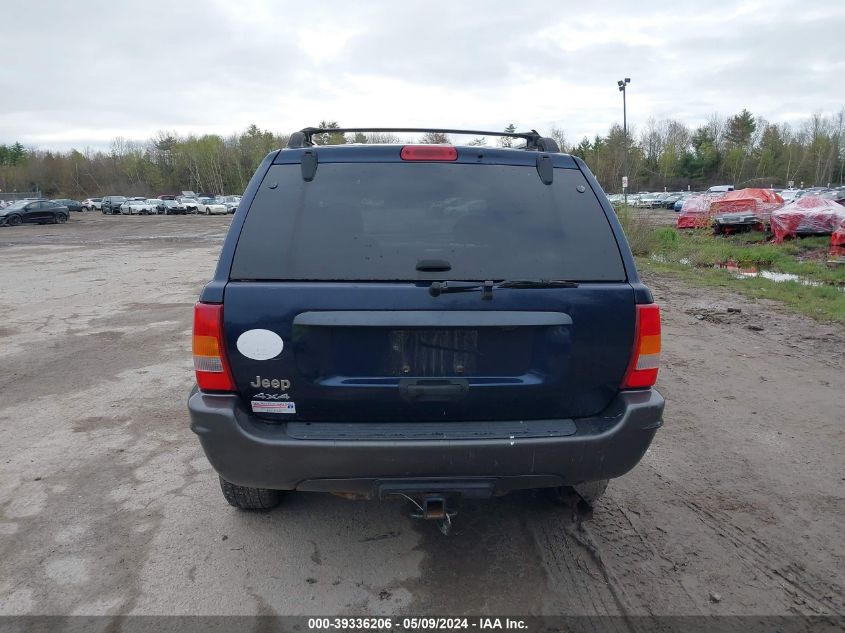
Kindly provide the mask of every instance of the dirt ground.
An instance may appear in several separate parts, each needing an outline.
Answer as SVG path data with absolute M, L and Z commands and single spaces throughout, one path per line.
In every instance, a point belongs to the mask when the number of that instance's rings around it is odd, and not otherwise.
M 641 465 L 612 485 L 590 521 L 579 522 L 541 495 L 525 494 L 462 505 L 451 536 L 443 538 L 434 525 L 411 520 L 403 504 L 350 501 L 327 495 L 297 493 L 271 514 L 246 514 L 229 507 L 188 423 L 186 399 L 193 380 L 190 355 L 191 307 L 215 263 L 229 217 L 113 217 L 76 213 L 67 225 L 0 228 L 0 614 L 423 614 L 845 614 L 845 413 L 845 334 L 841 328 L 819 324 L 731 294 L 692 289 L 665 278 L 647 279 L 663 309 L 665 359 L 658 386 L 667 399 L 665 423 Z

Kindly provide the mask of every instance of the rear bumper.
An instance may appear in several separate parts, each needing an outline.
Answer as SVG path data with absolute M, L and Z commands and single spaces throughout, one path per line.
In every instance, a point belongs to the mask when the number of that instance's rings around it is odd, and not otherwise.
M 466 490 L 476 486 L 497 495 L 516 489 L 559 486 L 618 477 L 632 469 L 644 455 L 662 421 L 664 400 L 656 390 L 621 392 L 599 417 L 539 422 L 548 429 L 558 422 L 561 432 L 525 436 L 525 421 L 497 422 L 497 426 L 512 424 L 514 432 L 479 438 L 472 428 L 483 429 L 491 423 L 436 423 L 425 425 L 424 437 L 409 431 L 406 440 L 392 430 L 415 426 L 407 423 L 384 424 L 389 439 L 374 439 L 373 424 L 365 425 L 370 431 L 355 439 L 353 425 L 336 424 L 346 432 L 336 438 L 311 439 L 320 435 L 320 424 L 266 423 L 246 410 L 238 396 L 207 394 L 194 390 L 188 402 L 192 430 L 196 433 L 212 466 L 223 478 L 238 485 L 285 490 L 317 490 L 378 496 L 384 488 L 407 485 L 408 489 L 430 482 L 432 490 Z M 450 439 L 438 439 L 430 435 L 440 424 Z M 317 433 L 302 435 L 302 426 L 317 428 Z

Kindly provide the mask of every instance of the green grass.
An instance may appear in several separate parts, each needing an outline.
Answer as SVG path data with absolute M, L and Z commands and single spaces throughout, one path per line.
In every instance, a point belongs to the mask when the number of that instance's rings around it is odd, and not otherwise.
M 814 318 L 821 321 L 833 321 L 845 325 L 845 292 L 833 286 L 808 286 L 795 281 L 777 282 L 758 277 L 754 278 L 737 279 L 735 274 L 725 270 L 693 268 L 681 264 L 656 262 L 647 258 L 637 257 L 637 265 L 640 271 L 646 274 L 651 271 L 671 276 L 682 280 L 691 285 L 701 287 L 718 287 L 728 289 L 753 298 L 764 298 L 779 302 L 794 311 Z
M 662 227 L 646 230 L 641 226 L 631 231 L 635 236 L 633 248 L 641 269 L 670 274 L 694 285 L 724 287 L 754 298 L 765 298 L 777 301 L 797 312 L 825 321 L 833 321 L 845 324 L 845 264 L 828 263 L 829 236 L 813 237 L 789 240 L 782 244 L 771 243 L 760 231 L 727 236 L 716 236 L 707 230 L 678 232 L 674 227 Z M 809 282 L 821 284 L 816 286 L 795 281 L 777 282 L 759 277 L 738 278 L 737 273 L 718 268 L 727 264 L 734 264 L 742 268 L 794 274 Z M 631 218 L 620 218 L 628 234 Z

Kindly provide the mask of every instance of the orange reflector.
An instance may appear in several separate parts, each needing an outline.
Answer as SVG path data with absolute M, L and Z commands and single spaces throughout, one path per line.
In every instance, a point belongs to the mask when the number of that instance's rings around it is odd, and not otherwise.
M 202 335 L 194 335 L 193 340 L 193 352 L 194 356 L 219 356 L 219 346 L 216 338 L 212 336 Z
M 659 334 L 655 335 L 643 335 L 640 340 L 639 351 L 640 354 L 659 354 L 661 350 L 661 339 Z

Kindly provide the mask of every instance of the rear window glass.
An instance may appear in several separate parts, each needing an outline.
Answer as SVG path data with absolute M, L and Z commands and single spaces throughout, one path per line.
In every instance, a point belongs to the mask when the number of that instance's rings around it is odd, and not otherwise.
M 460 280 L 555 279 L 579 281 L 625 281 L 625 273 L 618 246 L 600 204 L 579 170 L 555 169 L 553 185 L 543 185 L 534 167 L 429 163 L 320 163 L 314 181 L 303 182 L 300 164 L 271 166 L 248 212 L 237 245 L 230 277 L 234 279 L 279 280 Z M 416 269 L 420 260 L 445 260 L 452 267 L 447 272 L 421 272 Z

